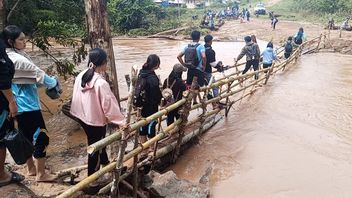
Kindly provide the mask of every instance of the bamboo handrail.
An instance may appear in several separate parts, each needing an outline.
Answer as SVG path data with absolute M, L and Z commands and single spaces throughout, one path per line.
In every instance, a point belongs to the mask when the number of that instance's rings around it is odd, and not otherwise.
M 118 162 L 114 161 L 104 167 L 93 174 L 84 179 L 80 182 L 63 193 L 60 195 L 56 197 L 59 198 L 67 198 L 71 196 L 76 192 L 80 190 L 81 190 L 100 177 L 106 173 L 111 171 L 116 167 L 117 163 Z M 144 148 L 148 148 L 149 147 L 158 140 L 165 136 L 173 129 L 183 121 L 179 119 L 176 121 L 165 129 L 165 130 L 143 144 L 130 152 L 124 156 L 123 160 L 124 162 L 130 159 L 134 156 L 141 152 Z
M 139 121 L 131 125 L 129 131 L 130 133 L 146 125 L 152 121 L 158 118 L 179 107 L 185 103 L 186 99 L 182 98 L 184 99 L 182 99 L 167 107 L 155 113 L 150 116 Z M 108 136 L 101 140 L 87 147 L 87 151 L 90 155 L 91 154 L 110 144 L 115 141 L 119 140 L 121 137 L 121 130 L 117 132 L 116 132 L 109 136 Z
M 119 146 L 119 150 L 117 159 L 116 168 L 114 171 L 113 178 L 113 185 L 111 189 L 111 197 L 116 197 L 118 192 L 118 185 L 120 180 L 119 178 L 121 174 L 121 170 L 123 162 L 123 158 L 125 153 L 125 151 L 127 144 L 126 138 L 129 131 L 128 128 L 127 128 L 122 131 L 121 140 Z M 137 72 L 132 66 L 131 71 L 132 83 L 130 84 L 129 93 L 127 104 L 127 112 L 126 123 L 130 123 L 131 117 L 132 107 L 132 103 L 133 97 L 135 90 Z
M 199 134 L 207 130 L 219 121 L 221 119 L 217 119 L 212 123 L 208 123 L 204 126 L 203 131 L 199 131 L 199 128 L 183 137 L 181 144 L 182 145 L 186 143 Z M 177 140 L 174 141 L 174 142 L 162 148 L 157 150 L 155 157 L 157 159 L 158 159 L 173 151 L 177 144 Z M 111 182 L 101 189 L 98 194 L 104 194 L 108 192 L 112 185 L 112 182 Z M 220 112 L 222 110 L 218 109 L 214 109 L 216 110 L 209 111 L 205 116 L 209 118 L 211 116 Z M 187 125 L 188 126 L 200 121 L 200 117 L 197 117 L 197 118 L 193 120 L 188 122 Z M 126 178 L 133 173 L 128 171 L 120 177 L 121 180 Z M 140 167 L 145 164 L 145 162 L 142 162 L 138 163 L 137 168 L 141 168 Z
M 300 56 L 303 48 L 316 42 L 316 40 L 325 35 L 319 35 L 321 36 L 305 42 L 301 45 L 292 53 L 290 57 L 281 63 L 266 69 L 262 69 L 242 75 L 237 76 L 240 72 L 238 71 L 229 75 L 225 76 L 208 87 L 204 87 L 200 88 L 200 92 L 204 92 L 215 87 L 219 87 L 225 84 L 231 84 L 227 87 L 234 88 L 239 84 L 231 85 L 235 80 L 251 78 L 251 76 L 268 71 L 273 74 L 285 67 Z M 125 162 L 138 154 L 146 148 L 148 148 L 156 142 L 164 138 L 168 135 L 174 134 L 178 131 L 183 119 L 180 118 L 154 137 L 131 151 L 124 156 L 122 161 Z M 57 197 L 64 198 L 72 196 L 77 191 L 82 189 L 106 173 L 116 168 L 117 162 L 114 161 L 83 180 Z M 130 133 L 147 124 L 153 120 L 157 119 L 165 115 L 169 112 L 185 104 L 187 100 L 184 98 L 179 101 L 156 113 L 144 119 L 130 125 L 128 132 Z M 203 107 L 214 102 L 220 101 L 222 99 L 228 97 L 245 90 L 250 87 L 255 85 L 260 82 L 268 79 L 266 75 L 264 77 L 236 90 L 231 89 L 227 92 L 221 93 L 220 95 L 209 100 L 205 100 L 200 104 L 194 105 L 189 109 L 192 110 L 197 109 L 203 105 Z M 88 147 L 87 150 L 90 154 L 121 138 L 121 130 Z M 221 111 L 220 108 L 206 113 L 204 115 L 186 123 L 185 126 L 189 126 L 208 116 L 212 115 Z M 252 94 L 254 90 L 253 90 L 234 101 L 228 102 L 227 106 L 231 105 Z M 177 142 L 169 145 L 157 151 L 155 157 L 161 156 L 162 149 L 166 149 L 170 146 L 176 146 L 180 145 L 178 140 Z M 181 144 L 191 135 L 189 134 L 181 138 Z M 125 179 L 128 175 L 125 173 L 120 177 L 118 181 Z M 205 130 L 205 125 L 195 131 L 201 131 Z M 237 66 L 235 66 L 236 70 Z

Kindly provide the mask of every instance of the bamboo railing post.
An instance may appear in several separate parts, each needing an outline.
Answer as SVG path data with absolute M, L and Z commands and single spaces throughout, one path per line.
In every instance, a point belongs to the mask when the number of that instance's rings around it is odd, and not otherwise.
M 229 97 L 231 96 L 227 96 L 226 99 L 226 106 L 225 113 L 225 117 L 228 117 L 228 114 L 231 107 L 230 108 L 229 101 Z M 231 83 L 229 82 L 228 84 L 227 93 L 230 93 L 231 89 Z
M 196 91 L 196 87 L 198 87 L 197 79 L 199 78 L 195 77 L 194 77 L 191 85 L 191 89 L 185 92 L 184 93 L 184 98 L 186 98 L 186 101 L 182 108 L 180 112 L 180 117 L 182 121 L 179 128 L 179 135 L 176 148 L 175 149 L 172 159 L 172 163 L 175 163 L 177 158 L 178 158 L 180 151 L 181 144 L 183 136 L 184 136 L 186 125 L 188 121 L 188 118 L 190 110 L 192 105 L 192 101 L 197 95 Z
M 156 141 L 154 145 L 152 159 L 151 170 L 155 169 L 154 168 L 155 161 L 155 157 L 158 147 L 158 145 L 159 141 Z M 159 117 L 158 120 L 158 128 L 157 133 L 161 132 L 162 128 L 161 127 L 162 117 Z
M 116 167 L 113 172 L 114 172 L 113 184 L 111 188 L 111 192 L 110 197 L 115 198 L 115 197 L 119 197 L 118 187 L 121 173 L 121 167 L 122 169 L 124 155 L 127 144 L 127 135 L 129 132 L 129 127 L 127 127 L 122 131 L 122 136 L 120 142 L 120 147 L 117 160 Z M 132 101 L 135 89 L 135 85 L 136 81 L 137 72 L 132 66 L 131 71 L 131 76 L 133 80 L 131 86 L 129 90 L 129 95 L 127 105 L 127 111 L 126 124 L 130 123 L 132 108 Z
M 315 51 L 318 51 L 319 49 L 322 38 L 323 34 L 321 34 L 319 38 L 317 47 L 316 47 Z
M 207 102 L 208 93 L 210 89 L 206 89 L 206 91 L 204 93 L 202 100 L 199 102 L 201 102 L 202 112 L 199 116 L 200 118 L 200 125 L 199 129 L 200 131 L 204 128 L 203 127 L 206 120 L 206 117 L 205 117 L 207 110 L 207 105 L 206 100 Z M 209 83 L 208 81 L 208 86 L 210 86 L 212 82 L 212 78 L 213 79 L 212 77 Z M 214 93 L 213 91 L 213 95 L 214 97 Z M 213 106 L 214 108 L 214 105 Z
M 269 72 L 268 70 L 266 74 L 266 79 L 264 83 L 264 85 L 266 85 L 269 79 L 273 69 L 275 65 L 275 63 L 273 63 L 270 69 L 269 68 Z
M 138 169 L 137 165 L 138 161 L 138 153 L 135 157 L 134 155 L 133 164 L 133 175 L 134 173 L 133 182 L 133 197 L 135 198 L 137 197 L 138 189 Z M 135 150 L 138 146 L 139 144 L 139 134 L 140 133 L 136 132 L 134 138 L 134 148 Z M 136 119 L 138 122 L 141 117 L 141 108 L 137 108 L 137 112 Z

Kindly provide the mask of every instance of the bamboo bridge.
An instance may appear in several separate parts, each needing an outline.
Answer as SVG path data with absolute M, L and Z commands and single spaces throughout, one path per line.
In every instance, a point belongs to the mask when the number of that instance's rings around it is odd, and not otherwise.
M 131 70 L 132 81 L 129 90 L 129 96 L 120 100 L 127 101 L 127 120 L 130 127 L 115 132 L 101 140 L 87 147 L 87 152 L 91 154 L 98 151 L 107 146 L 110 145 L 117 155 L 116 159 L 109 164 L 70 188 L 57 197 L 60 198 L 65 198 L 73 196 L 78 191 L 83 189 L 106 173 L 113 172 L 114 176 L 114 181 L 102 188 L 99 193 L 104 193 L 111 192 L 115 195 L 120 183 L 131 190 L 133 197 L 148 197 L 138 190 L 138 178 L 141 173 L 138 169 L 148 164 L 154 170 L 163 158 L 163 165 L 167 161 L 174 164 L 184 147 L 213 126 L 225 115 L 226 117 L 234 104 L 241 103 L 243 99 L 253 94 L 257 89 L 259 84 L 266 85 L 269 79 L 274 76 L 277 72 L 284 72 L 287 67 L 293 66 L 299 57 L 303 54 L 318 52 L 320 49 L 333 47 L 332 46 L 327 36 L 323 34 L 318 37 L 304 43 L 295 49 L 289 58 L 281 62 L 275 64 L 270 68 L 249 72 L 243 75 L 241 68 L 245 63 L 231 66 L 228 70 L 233 72 L 223 76 L 205 87 L 197 88 L 196 83 L 196 78 L 194 79 L 190 90 L 184 91 L 182 99 L 146 118 L 141 118 L 139 109 L 132 108 L 132 98 L 136 81 L 137 71 L 133 69 Z M 158 123 L 156 136 L 142 144 L 138 142 L 138 129 L 154 120 L 158 120 Z M 169 112 L 180 107 L 180 118 L 169 126 L 162 128 L 162 121 Z M 207 95 L 212 88 L 219 88 L 220 92 L 218 96 L 210 99 L 207 98 Z M 141 152 L 152 147 L 154 152 L 150 152 L 147 158 L 141 161 L 138 160 Z M 212 103 L 226 100 L 224 108 L 212 108 Z M 133 149 L 127 152 L 126 150 L 127 142 L 133 142 Z M 199 103 L 191 105 L 194 98 L 199 98 Z M 260 75 L 259 80 L 252 80 L 255 75 Z M 122 171 L 123 167 L 127 167 L 127 170 Z

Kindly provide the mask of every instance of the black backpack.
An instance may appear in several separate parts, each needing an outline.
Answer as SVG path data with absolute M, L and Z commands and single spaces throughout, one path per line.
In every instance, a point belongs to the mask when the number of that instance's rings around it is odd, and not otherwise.
M 254 60 L 256 56 L 257 52 L 257 49 L 255 44 L 253 44 L 248 50 L 248 54 L 247 55 L 251 58 L 249 59 Z
M 185 51 L 185 56 L 184 58 L 185 66 L 190 69 L 196 69 L 200 61 L 198 58 L 197 51 L 197 47 L 201 44 L 194 44 L 196 45 L 189 44 Z
M 133 105 L 136 107 L 141 107 L 145 104 L 146 100 L 146 84 L 147 80 L 146 77 L 141 77 L 140 73 L 139 75 L 136 84 L 135 88 L 135 92 L 133 98 Z
M 299 32 L 295 38 L 294 39 L 296 40 L 294 40 L 296 44 L 300 44 L 299 45 L 303 43 L 302 36 L 303 38 L 303 33 Z
M 293 49 L 292 43 L 286 42 L 284 49 L 285 49 L 285 53 L 290 54 L 292 53 Z

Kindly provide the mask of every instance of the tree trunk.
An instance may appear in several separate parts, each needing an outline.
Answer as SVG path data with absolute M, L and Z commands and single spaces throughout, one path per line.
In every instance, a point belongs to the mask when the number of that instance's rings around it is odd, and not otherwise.
M 5 26 L 6 14 L 6 9 L 5 2 L 6 4 L 5 0 L 0 0 L 0 31 L 2 31 L 3 30 Z
M 113 84 L 112 90 L 118 101 L 120 101 L 118 85 L 117 73 L 115 63 L 110 27 L 108 19 L 107 8 L 107 0 L 85 0 L 85 7 L 87 23 L 88 33 L 88 37 L 91 48 L 95 48 L 98 47 L 104 49 L 107 53 L 109 58 L 108 61 L 108 65 L 110 65 L 110 71 L 111 79 L 107 78 L 108 81 L 112 81 L 112 86 Z

